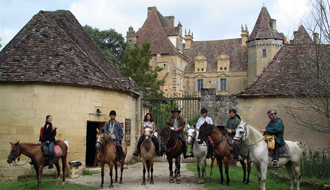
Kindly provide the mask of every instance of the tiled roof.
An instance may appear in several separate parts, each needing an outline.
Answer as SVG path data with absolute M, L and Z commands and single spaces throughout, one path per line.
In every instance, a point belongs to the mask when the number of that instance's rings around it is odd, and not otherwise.
M 141 46 L 145 41 L 146 41 L 150 42 L 152 55 L 153 54 L 174 54 L 178 53 L 178 50 L 173 46 L 172 42 L 168 39 L 167 34 L 167 33 L 171 33 L 172 35 L 172 30 L 176 30 L 170 28 L 174 28 L 176 27 L 171 27 L 171 25 L 170 21 L 161 15 L 158 10 L 154 7 L 149 11 L 148 16 L 142 27 L 136 32 L 137 41 L 137 45 Z M 164 28 L 168 28 L 165 31 Z
M 313 41 L 307 32 L 303 25 L 300 25 L 299 29 L 297 29 L 299 30 L 294 32 L 294 39 L 289 42 L 292 44 L 312 44 L 313 42 Z
M 302 95 L 306 94 L 307 87 L 315 86 L 313 79 L 310 74 L 312 68 L 316 68 L 314 59 L 316 54 L 316 44 L 304 45 L 301 44 L 297 45 L 285 44 L 279 51 L 273 59 L 264 70 L 256 79 L 253 84 L 249 86 L 245 89 L 234 94 L 238 96 L 281 96 Z M 330 64 L 328 63 L 329 57 L 329 53 L 330 47 L 328 46 L 322 45 L 322 48 L 327 48 L 325 56 L 320 56 L 322 59 L 319 60 L 320 65 L 322 65 L 323 70 L 326 70 L 330 72 Z
M 248 41 L 250 41 L 258 39 L 278 39 L 283 40 L 284 38 L 284 37 L 283 33 L 278 33 L 278 32 L 273 30 L 271 26 L 271 18 L 266 7 L 262 7 L 262 8 L 259 15 L 252 32 L 250 36 L 248 37 Z
M 167 36 L 174 36 L 181 35 L 179 27 L 165 27 L 164 30 Z
M 41 11 L 32 18 L 8 44 L 0 53 L 0 82 L 4 83 L 11 82 L 17 82 L 56 83 L 70 85 L 74 85 L 95 87 L 125 91 L 134 91 L 137 87 L 135 82 L 124 77 L 115 69 L 102 52 L 96 45 L 82 27 L 71 12 L 62 10 L 56 11 Z
M 209 72 L 217 71 L 217 58 L 221 53 L 225 53 L 229 57 L 230 61 L 230 71 L 247 71 L 247 47 L 241 45 L 241 38 L 236 39 L 219 40 L 211 41 L 193 41 L 189 50 L 184 50 L 184 54 L 189 58 L 189 62 L 186 67 L 186 72 L 194 72 L 194 63 L 193 59 L 200 54 L 206 57 L 208 61 L 206 71 Z

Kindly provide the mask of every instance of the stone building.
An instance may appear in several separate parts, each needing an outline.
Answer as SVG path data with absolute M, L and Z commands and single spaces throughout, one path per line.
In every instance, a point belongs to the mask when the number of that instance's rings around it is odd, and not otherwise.
M 58 127 L 56 139 L 68 141 L 69 147 L 68 161 L 73 160 L 80 160 L 84 166 L 93 166 L 95 162 L 95 144 L 96 128 L 102 127 L 109 119 L 110 110 L 117 110 L 117 120 L 123 123 L 125 136 L 124 140 L 128 145 L 127 160 L 130 160 L 135 147 L 136 139 L 140 132 L 138 128 L 140 122 L 140 94 L 136 83 L 131 79 L 122 77 L 120 73 L 115 69 L 85 31 L 71 12 L 62 10 L 52 12 L 41 11 L 30 20 L 0 53 L 0 161 L 1 180 L 4 180 L 31 172 L 30 166 L 20 167 L 9 167 L 6 160 L 10 150 L 10 142 L 16 141 L 38 143 L 40 127 L 44 124 L 46 115 L 50 114 L 53 118 L 53 124 Z M 23 155 L 21 163 L 27 159 Z
M 263 69 L 273 58 L 277 52 L 286 42 L 284 35 L 276 30 L 276 20 L 271 18 L 266 7 L 262 7 L 254 27 L 250 36 L 247 26 L 241 28 L 241 38 L 206 41 L 195 41 L 193 37 L 193 32 L 189 31 L 182 34 L 182 26 L 180 22 L 175 26 L 174 23 L 175 16 L 164 16 L 158 11 L 156 7 L 149 7 L 146 21 L 140 29 L 136 32 L 130 26 L 126 36 L 127 42 L 131 44 L 136 43 L 139 45 L 148 40 L 151 44 L 151 51 L 154 56 L 150 62 L 151 66 L 159 66 L 164 69 L 159 74 L 159 79 L 165 79 L 165 84 L 162 89 L 165 94 L 172 96 L 186 94 L 199 94 L 202 88 L 217 88 L 217 94 L 230 94 L 245 88 L 261 73 Z

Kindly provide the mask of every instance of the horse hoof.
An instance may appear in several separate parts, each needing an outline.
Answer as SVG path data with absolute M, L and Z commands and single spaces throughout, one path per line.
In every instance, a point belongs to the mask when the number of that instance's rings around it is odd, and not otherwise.
M 153 180 L 152 182 L 151 180 L 150 184 L 154 184 Z
M 181 182 L 182 181 L 178 180 L 177 179 L 176 184 L 180 184 Z
M 117 183 L 118 181 L 119 180 L 115 180 L 114 183 Z
M 204 184 L 204 180 L 202 179 L 200 180 L 198 180 L 199 185 L 200 184 Z
M 62 182 L 62 185 L 65 185 L 65 182 Z
M 119 184 L 123 184 L 123 182 L 121 181 L 119 181 Z
M 103 185 L 99 185 L 101 186 L 98 188 L 103 189 Z
M 113 185 L 110 185 L 109 188 L 113 188 Z
M 170 178 L 169 183 L 174 183 L 174 181 L 175 180 L 171 179 Z
M 146 185 L 145 182 L 142 182 L 141 186 L 142 185 Z

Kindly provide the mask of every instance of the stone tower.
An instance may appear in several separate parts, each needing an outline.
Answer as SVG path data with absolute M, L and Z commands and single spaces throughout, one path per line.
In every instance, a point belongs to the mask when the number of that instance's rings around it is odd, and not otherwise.
M 266 65 L 270 62 L 281 47 L 283 46 L 284 36 L 283 34 L 278 32 L 276 28 L 276 20 L 271 18 L 266 7 L 262 7 L 262 8 L 252 32 L 247 41 L 248 53 L 248 85 L 252 84 L 254 80 L 263 70 Z
M 126 43 L 127 41 L 128 45 L 132 47 L 137 41 L 136 35 L 134 30 L 132 26 L 130 26 L 127 32 L 126 39 Z

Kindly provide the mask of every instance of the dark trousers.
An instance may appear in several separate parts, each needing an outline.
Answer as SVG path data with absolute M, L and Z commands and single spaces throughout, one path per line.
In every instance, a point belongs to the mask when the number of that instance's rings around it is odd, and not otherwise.
M 186 154 L 186 143 L 184 138 L 181 133 L 177 133 L 178 140 L 179 139 L 182 143 L 182 152 L 185 157 Z
M 160 152 L 159 151 L 159 143 L 157 137 L 153 135 L 152 138 L 152 140 L 155 146 L 156 153 Z M 137 150 L 140 155 L 140 147 L 144 139 L 144 138 L 143 134 L 139 139 L 138 143 L 137 144 Z
M 279 151 L 282 146 L 282 145 L 276 142 L 275 143 L 275 147 L 273 151 L 273 160 L 277 160 L 278 162 L 279 158 Z

